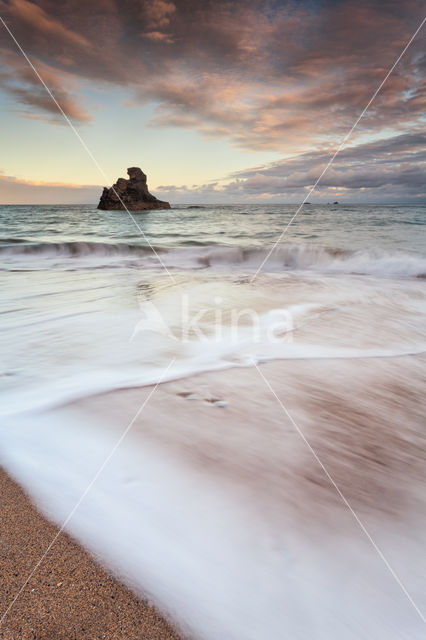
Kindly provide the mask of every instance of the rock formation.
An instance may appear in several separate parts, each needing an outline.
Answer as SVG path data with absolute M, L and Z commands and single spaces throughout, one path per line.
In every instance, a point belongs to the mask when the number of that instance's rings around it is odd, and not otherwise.
M 133 211 L 155 209 L 170 209 L 170 203 L 159 200 L 149 193 L 147 185 L 147 177 L 138 166 L 126 169 L 130 179 L 119 178 L 115 184 L 110 188 L 104 187 L 98 207 L 98 209 L 105 210 L 123 210 L 127 209 Z

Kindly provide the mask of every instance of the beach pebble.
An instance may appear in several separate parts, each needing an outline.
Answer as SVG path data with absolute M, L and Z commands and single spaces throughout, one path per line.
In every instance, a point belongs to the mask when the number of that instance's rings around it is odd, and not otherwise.
M 223 400 L 218 400 L 213 403 L 215 407 L 226 408 L 228 406 L 228 402 L 227 402 Z
M 187 396 L 186 397 L 187 400 L 201 400 L 202 398 L 199 394 L 195 393 L 193 393 Z
M 202 400 L 202 396 L 198 395 L 200 394 L 189 392 L 180 392 L 176 395 L 178 395 L 182 397 L 187 400 Z

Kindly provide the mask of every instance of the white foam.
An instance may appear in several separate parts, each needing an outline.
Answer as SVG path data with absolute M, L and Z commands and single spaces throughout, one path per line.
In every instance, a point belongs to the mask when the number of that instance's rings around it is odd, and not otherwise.
M 39 377 L 37 360 L 32 361 L 35 379 L 25 384 L 19 381 L 9 390 L 0 407 L 0 417 L 28 411 L 40 411 L 95 394 L 128 387 L 144 386 L 185 377 L 202 372 L 249 366 L 266 360 L 287 359 L 348 359 L 394 357 L 419 354 L 426 351 L 426 340 L 384 347 L 359 345 L 337 346 L 329 343 L 329 336 L 325 335 L 317 343 L 293 338 L 294 331 L 313 321 L 324 305 L 307 303 L 269 310 L 255 317 L 256 322 L 248 326 L 204 325 L 199 328 L 201 334 L 182 340 L 182 327 L 176 327 L 176 319 L 161 314 L 157 308 L 141 321 L 137 313 L 121 313 L 120 334 L 112 337 L 110 319 L 96 316 L 84 318 L 84 324 L 75 326 L 75 317 L 66 315 L 61 317 L 61 321 L 56 328 L 63 337 L 66 347 L 74 335 L 79 336 L 80 345 L 65 367 L 62 363 L 60 376 L 55 361 L 60 357 L 55 342 L 46 344 L 46 353 L 42 353 L 41 367 L 44 360 L 46 368 Z M 32 340 L 35 328 L 30 324 L 28 335 Z M 46 363 L 46 354 L 52 360 Z M 40 330 L 46 329 L 43 322 Z M 178 332 L 171 333 L 171 327 Z
M 137 301 L 135 294 L 141 278 L 138 272 L 127 270 L 114 277 L 115 286 L 112 290 L 110 273 L 101 271 L 64 274 L 33 273 L 30 293 L 26 276 L 15 277 L 10 291 L 5 290 L 5 311 L 10 304 L 11 312 L 5 315 L 1 337 L 3 358 L 3 386 L 7 389 L 0 407 L 0 415 L 8 415 L 25 410 L 40 410 L 93 394 L 125 387 L 153 384 L 160 379 L 169 380 L 201 372 L 249 365 L 264 360 L 283 359 L 388 357 L 424 352 L 426 345 L 422 322 L 425 312 L 425 299 L 421 280 L 398 282 L 360 278 L 320 276 L 259 281 L 255 285 L 228 277 L 191 275 L 173 287 L 148 276 L 148 295 Z M 174 364 L 165 372 L 173 358 Z
M 124 441 L 73 515 L 67 529 L 120 577 L 140 594 L 149 597 L 196 637 L 205 640 L 260 640 L 278 638 L 329 640 L 394 640 L 423 638 L 424 625 L 369 543 L 350 521 L 351 534 L 298 529 L 288 516 L 286 503 L 276 504 L 282 529 L 267 521 L 258 519 L 243 489 L 206 470 L 201 474 L 147 441 L 136 443 Z M 1 430 L 2 449 L 1 462 L 37 500 L 45 512 L 59 524 L 66 518 L 114 444 L 116 437 L 100 425 L 86 423 L 77 412 L 62 412 L 8 422 Z M 414 558 L 421 551 L 413 545 L 410 549 L 394 540 L 394 554 L 403 549 L 404 560 L 416 566 Z M 419 576 L 408 584 L 413 597 L 420 598 L 421 583 Z
M 67 516 L 118 438 L 105 422 L 97 424 L 76 406 L 57 406 L 102 391 L 157 382 L 173 357 L 175 361 L 164 380 L 279 358 L 351 358 L 392 356 L 423 351 L 425 301 L 421 280 L 392 281 L 342 276 L 264 277 L 253 286 L 243 278 L 190 274 L 176 287 L 137 270 L 121 270 L 112 280 L 110 271 L 32 273 L 30 292 L 27 275 L 16 275 L 7 296 L 10 306 L 2 332 L 4 361 L 0 463 L 36 498 L 47 514 L 60 525 Z M 298 527 L 290 516 L 291 490 L 277 492 L 283 497 L 263 519 L 254 507 L 250 488 L 206 468 L 201 471 L 147 440 L 124 441 L 69 523 L 68 530 L 139 593 L 147 594 L 198 638 L 208 640 L 266 640 L 285 637 L 304 640 L 396 640 L 402 638 L 420 640 L 422 629 L 416 614 L 365 538 L 352 534 Z M 421 598 L 417 571 L 422 569 L 417 542 L 407 552 L 406 541 L 384 540 L 401 567 L 410 562 L 409 588 L 416 600 Z M 186 293 L 190 297 L 190 317 L 207 308 L 208 312 L 199 319 L 205 335 L 180 339 L 183 327 L 181 308 Z M 256 312 L 256 331 L 250 323 L 232 325 L 228 318 L 233 309 L 243 313 L 247 308 Z M 251 443 L 254 451 L 262 451 L 262 428 Z M 138 285 L 147 294 L 138 309 L 135 293 Z M 219 337 L 215 332 L 217 311 L 222 312 Z M 238 446 L 224 462 L 234 465 Z M 225 412 L 229 409 L 212 407 L 213 411 Z
M 353 273 L 389 277 L 413 277 L 426 275 L 426 259 L 423 255 L 401 251 L 391 253 L 377 249 L 359 250 L 355 251 L 343 250 L 312 243 L 281 243 L 270 252 L 271 247 L 210 246 L 206 245 L 169 248 L 157 247 L 156 252 L 160 255 L 161 261 L 155 256 L 150 248 L 139 244 L 77 241 L 60 243 L 47 242 L 0 247 L 0 256 L 6 268 L 39 268 L 84 269 L 98 267 L 126 267 L 130 265 L 162 269 L 164 264 L 168 269 L 210 269 L 237 268 L 252 272 L 257 270 L 267 258 L 261 272 L 306 271 L 324 273 Z

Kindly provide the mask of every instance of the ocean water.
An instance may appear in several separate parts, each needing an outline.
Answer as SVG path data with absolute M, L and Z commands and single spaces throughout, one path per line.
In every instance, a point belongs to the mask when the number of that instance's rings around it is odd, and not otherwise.
M 355 480 L 346 487 L 361 510 L 368 507 L 373 528 L 380 521 L 391 480 L 383 481 L 383 457 L 398 461 L 388 465 L 396 479 L 402 467 L 407 475 L 393 493 L 404 490 L 404 504 L 417 504 L 417 517 L 402 534 L 395 522 L 405 521 L 404 509 L 397 509 L 385 529 L 392 539 L 386 542 L 415 599 L 425 606 L 415 555 L 425 520 L 421 495 L 425 480 L 412 462 L 411 443 L 424 453 L 424 436 L 417 410 L 423 403 L 426 342 L 426 206 L 306 205 L 270 256 L 269 251 L 295 213 L 291 205 L 186 206 L 143 213 L 99 212 L 92 206 L 0 206 L 1 353 L 0 460 L 58 525 L 63 522 L 111 449 L 118 434 L 105 427 L 107 416 L 83 408 L 101 393 L 109 407 L 115 392 L 210 372 L 228 372 L 237 382 L 267 363 L 282 363 L 284 375 L 295 372 L 287 386 L 296 413 L 312 403 L 326 383 L 334 394 L 335 420 L 341 432 L 355 441 L 364 428 L 374 430 L 374 442 L 360 445 L 379 454 L 370 485 L 379 486 L 376 520 L 367 489 L 357 492 Z M 177 444 L 172 455 L 165 443 L 129 437 L 67 525 L 67 529 L 140 594 L 146 594 L 196 638 L 269 640 L 277 638 L 421 638 L 424 631 L 422 619 L 398 586 L 371 565 L 371 551 L 336 524 L 336 544 L 351 547 L 352 567 L 347 566 L 330 540 L 315 541 L 315 524 L 304 527 L 293 512 L 294 488 L 281 478 L 283 466 L 294 464 L 292 443 L 277 460 L 275 448 L 265 434 L 281 409 L 261 404 L 259 417 L 242 418 L 243 390 L 233 403 L 220 397 L 217 408 L 234 439 L 229 442 L 203 415 L 181 420 L 171 399 L 167 442 Z M 208 457 L 223 447 L 220 464 L 240 469 L 235 475 L 199 468 L 175 450 L 186 451 L 195 447 Z M 335 447 L 347 470 L 356 466 L 332 431 L 318 439 L 320 446 Z M 334 419 L 331 411 L 311 417 L 313 436 Z M 252 506 L 259 491 L 270 508 L 260 515 Z M 256 482 L 242 477 L 254 467 L 259 468 Z M 343 567 L 357 577 L 344 586 Z M 288 509 L 288 518 L 276 518 Z
M 271 206 L 186 207 L 136 214 L 133 221 L 125 212 L 101 212 L 86 206 L 5 206 L 0 208 L 0 274 L 3 297 L 3 381 L 9 395 L 1 410 L 49 405 L 86 394 L 134 384 L 155 382 L 168 362 L 171 351 L 177 361 L 167 375 L 171 377 L 248 362 L 249 358 L 298 357 L 329 355 L 395 354 L 424 349 L 421 310 L 426 270 L 425 207 L 369 206 L 306 206 L 253 280 L 269 250 L 294 214 L 294 206 Z M 333 329 L 309 342 L 292 339 L 270 341 L 266 333 L 276 324 L 303 325 L 327 311 Z M 357 312 L 358 329 L 337 341 L 338 331 L 346 332 L 339 315 L 350 306 Z M 401 331 L 383 335 L 387 324 L 400 324 Z M 373 322 L 381 325 L 379 334 L 364 329 Z

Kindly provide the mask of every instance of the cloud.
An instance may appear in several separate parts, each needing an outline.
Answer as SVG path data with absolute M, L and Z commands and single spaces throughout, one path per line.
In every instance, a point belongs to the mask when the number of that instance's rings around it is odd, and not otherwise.
M 155 41 L 165 42 L 172 43 L 173 41 L 171 37 L 166 34 L 162 32 L 156 31 L 150 31 L 152 32 L 148 32 L 144 33 L 144 36 L 149 39 Z
M 151 0 L 149 1 L 144 1 L 142 8 L 142 20 L 148 27 L 154 30 L 159 30 L 169 26 L 173 15 L 176 11 L 176 7 L 174 3 L 168 0 Z
M 335 199 L 337 192 L 346 202 L 426 202 L 426 133 L 411 133 L 366 143 L 344 149 L 326 172 L 309 200 L 322 202 Z M 326 166 L 333 152 L 309 152 L 262 167 L 235 173 L 225 181 L 192 187 L 160 186 L 156 190 L 172 201 L 189 202 L 254 202 L 259 201 L 302 202 Z
M 38 182 L 24 180 L 11 176 L 3 175 L 0 171 L 0 202 L 6 204 L 58 204 L 62 203 L 79 204 L 93 203 L 98 202 L 102 187 L 93 185 L 79 185 L 58 183 Z
M 42 119 L 55 124 L 66 124 L 55 103 L 42 85 L 33 71 L 21 56 L 4 49 L 0 49 L 5 69 L 0 74 L 0 87 L 7 93 L 14 98 L 17 103 L 24 107 L 24 111 L 18 111 L 19 115 L 27 118 Z M 60 72 L 44 63 L 38 62 L 37 70 L 47 85 L 65 114 L 73 121 L 78 124 L 91 122 L 92 117 L 80 103 L 73 93 L 76 81 L 71 74 Z
M 29 89 L 7 85 L 2 85 L 7 88 L 7 92 L 11 94 L 17 98 L 20 104 L 27 105 L 36 109 L 53 115 L 55 117 L 48 120 L 58 124 L 63 124 L 65 122 L 58 112 L 58 108 L 47 93 L 43 90 L 38 90 L 34 88 Z M 62 109 L 71 120 L 83 122 L 91 120 L 91 116 L 82 110 L 78 104 L 65 92 L 61 89 L 54 92 L 55 98 Z M 40 116 L 23 112 L 23 117 L 40 118 Z
M 25 0 L 10 0 L 8 7 L 10 16 L 35 31 L 38 36 L 43 36 L 46 38 L 53 38 L 61 40 L 65 44 L 69 44 L 88 49 L 90 45 L 88 41 L 81 35 L 67 28 L 58 20 L 48 15 L 43 9 L 35 3 Z
M 305 151 L 343 137 L 352 125 L 418 25 L 422 16 L 422 1 L 408 0 L 403 4 L 393 1 L 358 0 L 311 2 L 279 2 L 263 0 L 175 0 L 148 0 L 124 5 L 116 0 L 93 0 L 89 3 L 74 0 L 58 3 L 51 0 L 10 0 L 4 7 L 7 20 L 19 40 L 38 64 L 48 64 L 59 86 L 67 76 L 111 86 L 126 86 L 134 101 L 144 104 L 150 100 L 158 105 L 151 124 L 156 127 L 191 127 L 206 136 L 220 136 L 242 149 L 279 151 L 285 154 Z M 355 137 L 372 131 L 403 130 L 423 123 L 426 98 L 424 79 L 425 56 L 421 49 L 421 39 L 417 38 L 381 91 L 355 133 Z M 67 106 L 77 119 L 84 110 L 73 95 L 73 104 Z M 37 96 L 31 105 L 41 114 L 49 109 Z M 16 100 L 31 99 L 25 94 L 15 93 Z

